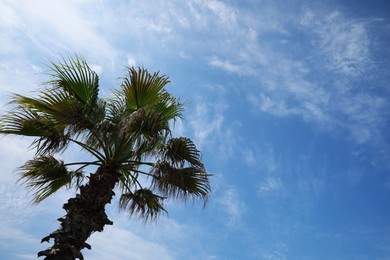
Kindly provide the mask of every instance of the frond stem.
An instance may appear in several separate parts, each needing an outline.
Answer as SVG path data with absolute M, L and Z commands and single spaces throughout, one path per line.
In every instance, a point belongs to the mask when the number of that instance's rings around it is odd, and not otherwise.
M 99 161 L 100 163 L 99 159 L 98 161 L 88 162 L 77 162 L 64 164 L 65 166 L 78 165 L 82 165 L 80 164 L 87 165 L 100 165 Z
M 137 161 L 127 160 L 129 161 L 124 161 L 123 164 L 126 165 L 143 165 L 154 166 L 155 164 L 156 163 L 147 162 L 143 162 Z
M 89 152 L 97 158 L 100 162 L 104 164 L 105 160 L 104 161 L 105 156 L 98 151 L 88 146 L 83 143 L 73 139 L 71 139 L 69 140 L 77 144 Z
M 146 175 L 152 177 L 157 177 L 155 175 L 148 173 L 138 170 L 133 169 L 132 171 L 135 172 Z
M 140 183 L 136 177 L 134 177 L 130 172 L 129 174 L 133 180 L 134 181 L 136 182 L 141 189 L 143 189 L 142 185 Z

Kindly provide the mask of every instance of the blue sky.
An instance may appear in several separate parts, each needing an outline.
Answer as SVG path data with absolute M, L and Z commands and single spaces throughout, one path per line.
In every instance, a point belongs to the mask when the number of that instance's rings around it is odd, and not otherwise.
M 118 211 L 115 203 L 107 209 L 114 225 L 91 237 L 92 250 L 85 252 L 86 259 L 262 259 L 266 260 L 305 259 L 390 259 L 390 137 L 389 133 L 390 81 L 389 67 L 390 59 L 390 5 L 388 1 L 224 1 L 220 0 L 158 1 L 96 1 L 2 0 L 0 6 L 0 111 L 6 111 L 10 91 L 25 94 L 37 89 L 46 79 L 44 65 L 66 53 L 81 53 L 101 77 L 101 97 L 110 97 L 110 90 L 118 86 L 127 66 L 143 66 L 152 71 L 159 70 L 171 78 L 170 91 L 186 103 L 185 120 L 176 124 L 175 134 L 189 136 L 200 147 L 207 170 L 212 174 L 212 194 L 204 211 L 201 204 L 168 202 L 169 217 L 162 216 L 157 223 L 145 224 Z M 0 159 L 2 166 L 0 177 L 0 259 L 35 259 L 36 253 L 49 245 L 39 243 L 41 238 L 58 228 L 57 218 L 63 215 L 62 205 L 75 191 L 63 191 L 39 205 L 31 205 L 29 195 L 23 187 L 15 184 L 17 177 L 13 171 L 34 154 L 28 150 L 29 140 L 6 137 L 0 139 Z M 82 155 L 76 150 L 71 150 L 62 157 L 69 161 Z

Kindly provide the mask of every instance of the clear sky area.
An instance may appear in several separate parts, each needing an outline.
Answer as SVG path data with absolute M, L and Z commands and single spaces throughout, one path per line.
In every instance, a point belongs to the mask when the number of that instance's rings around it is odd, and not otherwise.
M 211 179 L 212 193 L 205 208 L 198 201 L 185 203 L 170 200 L 166 205 L 169 214 L 161 216 L 157 222 L 147 224 L 118 210 L 116 199 L 107 209 L 109 217 L 114 223 L 102 232 L 93 234 L 89 242 L 93 249 L 83 251 L 86 259 L 101 260 L 141 259 L 160 260 L 188 259 L 333 260 L 390 260 L 390 1 L 336 0 L 269 0 L 194 0 L 150 1 L 58 0 L 0 0 L 0 115 L 8 111 L 10 93 L 28 94 L 42 87 L 42 83 L 48 80 L 46 64 L 69 54 L 81 54 L 100 76 L 101 97 L 108 98 L 126 74 L 126 66 L 139 66 L 168 75 L 171 81 L 167 90 L 185 103 L 185 119 L 175 123 L 174 135 L 190 137 L 202 152 L 202 157 L 208 172 L 214 175 Z M 62 205 L 75 194 L 75 190 L 61 191 L 38 205 L 30 204 L 31 195 L 18 180 L 16 169 L 35 154 L 29 148 L 30 138 L 0 137 L 0 260 L 36 259 L 36 253 L 50 245 L 39 241 L 60 226 L 57 219 L 65 214 Z M 86 155 L 78 149 L 71 149 L 60 157 L 67 162 Z

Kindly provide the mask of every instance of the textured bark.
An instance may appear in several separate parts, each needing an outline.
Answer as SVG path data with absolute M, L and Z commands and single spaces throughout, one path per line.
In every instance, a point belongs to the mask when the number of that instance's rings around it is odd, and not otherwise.
M 96 173 L 90 175 L 89 183 L 80 187 L 80 193 L 74 198 L 69 199 L 63 207 L 66 211 L 66 215 L 58 219 L 61 223 L 61 227 L 41 240 L 48 242 L 52 237 L 54 240 L 54 245 L 46 250 L 38 253 L 38 257 L 45 256 L 44 260 L 65 260 L 84 259 L 81 250 L 85 248 L 91 249 L 91 246 L 85 242 L 92 233 L 97 231 L 102 232 L 105 225 L 111 225 L 114 223 L 109 220 L 105 212 L 105 207 L 111 200 L 114 195 L 113 189 L 118 181 L 118 177 L 114 170 L 107 167 L 100 167 Z

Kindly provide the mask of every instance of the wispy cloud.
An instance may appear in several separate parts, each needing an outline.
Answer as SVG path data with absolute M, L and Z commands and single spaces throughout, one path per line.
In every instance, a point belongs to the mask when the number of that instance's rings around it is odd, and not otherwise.
M 202 1 L 204 5 L 205 5 L 218 17 L 220 24 L 224 26 L 228 26 L 231 24 L 235 24 L 237 19 L 237 15 L 238 11 L 232 7 L 228 5 L 222 1 L 213 0 L 211 1 Z
M 219 131 L 224 120 L 224 116 L 220 113 L 216 114 L 210 111 L 211 107 L 206 105 L 205 103 L 198 103 L 195 110 L 195 115 L 190 120 L 191 127 L 194 129 L 195 138 L 197 143 L 199 147 L 203 147 L 207 143 L 211 142 L 214 134 Z
M 48 53 L 52 53 L 52 51 L 64 50 L 81 52 L 86 53 L 92 53 L 99 50 L 100 55 L 104 56 L 107 62 L 114 51 L 112 47 L 101 34 L 96 31 L 93 24 L 89 21 L 87 16 L 83 14 L 82 10 L 84 6 L 79 3 L 75 4 L 67 1 L 59 1 L 55 3 L 43 0 L 33 2 L 23 3 L 16 1 L 9 2 L 8 8 L 13 8 L 19 22 L 19 27 L 30 39 L 35 45 L 40 47 L 44 51 Z M 43 30 L 47 33 L 42 34 Z
M 369 46 L 369 39 L 367 29 L 367 21 L 358 21 L 346 18 L 338 11 L 334 11 L 324 15 L 316 15 L 311 11 L 307 11 L 303 16 L 301 23 L 303 25 L 314 32 L 318 35 L 318 41 L 312 42 L 315 44 L 319 44 L 319 48 L 323 54 L 327 57 L 327 63 L 330 69 L 347 75 L 354 76 L 363 72 L 370 61 Z
M 260 83 L 249 91 L 242 85 L 242 91 L 247 91 L 249 102 L 260 111 L 280 116 L 294 116 L 301 117 L 308 122 L 314 122 L 323 129 L 348 131 L 351 138 L 359 143 L 371 142 L 379 137 L 378 127 L 385 118 L 378 114 L 389 106 L 388 102 L 361 86 L 375 71 L 371 56 L 371 48 L 374 39 L 370 38 L 371 20 L 353 19 L 336 10 L 325 9 L 321 11 L 303 7 L 299 15 L 291 16 L 287 15 L 280 20 L 278 9 L 265 7 L 261 15 L 257 15 L 258 19 L 247 18 L 249 10 L 239 10 L 231 5 L 217 1 L 208 2 L 194 1 L 189 4 L 192 21 L 208 21 L 209 29 L 201 23 L 189 22 L 191 29 L 197 33 L 201 30 L 211 35 L 207 42 L 208 49 L 213 53 L 202 53 L 205 43 L 199 42 L 199 53 L 206 55 L 206 60 L 209 66 L 227 72 L 255 79 Z M 228 18 L 229 23 L 219 23 Z
M 1 196 L 0 201 L 0 217 L 2 220 L 0 226 L 5 227 L 9 226 L 13 227 L 25 225 L 33 216 L 39 213 L 40 209 L 31 205 L 31 201 L 26 192 L 23 188 L 19 188 L 4 184 L 5 183 L 0 183 L 0 192 Z M 24 214 L 20 214 L 21 211 Z
M 241 218 L 245 212 L 246 208 L 245 204 L 240 198 L 238 191 L 232 186 L 226 188 L 222 194 L 220 194 L 220 198 L 218 199 L 218 203 L 222 205 L 227 217 L 226 220 L 226 225 L 230 227 L 236 226 L 241 223 Z
M 21 166 L 26 160 L 33 158 L 33 151 L 29 150 L 28 148 L 30 144 L 28 140 L 14 137 L 2 136 L 0 139 L 0 157 L 3 162 L 6 162 L 3 167 L 4 174 L 0 174 L 0 182 L 9 185 L 14 185 L 18 177 L 17 174 L 17 167 Z
M 90 242 L 93 246 L 93 250 L 89 251 L 86 251 L 85 256 L 89 258 L 100 260 L 109 259 L 117 260 L 126 259 L 162 259 L 167 260 L 174 259 L 173 255 L 169 251 L 168 249 L 163 246 L 146 240 L 123 228 L 114 226 L 109 226 L 105 228 L 104 233 L 95 233 Z
M 361 85 L 366 83 L 365 78 L 371 78 L 373 73 L 369 47 L 371 41 L 368 30 L 370 21 L 348 19 L 336 11 L 323 14 L 316 14 L 307 10 L 301 17 L 300 22 L 294 21 L 303 35 L 310 35 L 312 40 L 303 44 L 300 49 L 289 52 L 278 51 L 272 48 L 262 50 L 265 51 L 270 50 L 265 60 L 270 61 L 270 54 L 274 57 L 275 62 L 267 62 L 267 67 L 260 68 L 258 77 L 261 82 L 255 92 L 248 93 L 248 99 L 251 104 L 262 112 L 271 113 L 278 116 L 298 116 L 309 122 L 316 122 L 321 128 L 330 130 L 339 129 L 348 131 L 352 139 L 359 143 L 375 142 L 380 136 L 378 129 L 386 118 L 382 113 L 389 106 L 389 102 Z M 293 54 L 306 51 L 309 56 L 296 58 Z M 286 37 L 292 46 L 295 40 L 291 35 Z M 293 30 L 286 22 L 285 26 L 286 31 Z M 261 47 L 260 43 L 257 47 L 260 52 Z
M 235 73 L 239 73 L 240 72 L 240 68 L 239 66 L 232 63 L 228 61 L 223 61 L 221 60 L 217 57 L 212 57 L 211 59 L 210 57 L 209 65 L 211 65 L 211 66 L 225 70 L 229 72 Z
M 28 259 L 27 256 L 22 256 L 18 254 L 22 252 L 26 254 L 35 255 L 39 247 L 39 238 L 34 237 L 33 235 L 24 230 L 31 224 L 31 219 L 40 213 L 41 209 L 36 207 L 30 203 L 30 199 L 24 189 L 19 187 L 14 187 L 14 183 L 10 184 L 0 180 L 0 227 L 0 251 L 10 257 L 20 259 L 18 258 Z
M 202 149 L 209 149 L 210 151 L 223 153 L 226 159 L 234 154 L 234 148 L 236 148 L 238 136 L 233 131 L 233 123 L 225 121 L 226 111 L 229 107 L 226 95 L 228 95 L 223 86 L 217 85 L 206 85 L 201 87 L 203 95 L 213 96 L 212 102 L 208 102 L 204 97 L 199 95 L 194 99 L 195 103 L 191 113 L 187 117 L 189 124 L 190 136 L 194 135 L 194 140 L 198 147 Z
M 260 185 L 258 191 L 258 193 L 271 192 L 280 192 L 283 188 L 283 184 L 280 178 L 271 177 L 267 177 Z
M 39 249 L 39 239 L 36 238 L 29 233 L 23 231 L 19 228 L 17 228 L 6 226 L 1 226 L 0 231 L 0 249 L 3 254 L 6 254 L 13 258 L 9 259 L 18 259 L 22 258 L 25 259 L 29 259 L 27 255 L 35 256 Z M 21 252 L 25 252 L 26 253 L 20 257 Z

